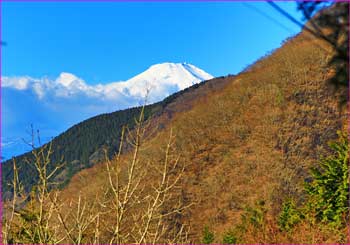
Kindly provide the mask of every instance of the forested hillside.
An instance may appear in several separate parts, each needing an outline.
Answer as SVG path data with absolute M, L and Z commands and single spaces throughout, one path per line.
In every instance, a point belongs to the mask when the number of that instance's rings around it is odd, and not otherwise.
M 348 113 L 343 98 L 348 96 L 348 85 L 336 86 L 330 80 L 335 78 L 337 67 L 330 63 L 336 53 L 333 47 L 305 30 L 294 37 L 285 41 L 281 47 L 235 76 L 216 78 L 174 95 L 159 104 L 142 109 L 132 114 L 135 120 L 131 131 L 121 130 L 114 142 L 120 146 L 115 155 L 98 164 L 80 171 L 72 177 L 70 183 L 62 190 L 49 193 L 44 187 L 49 174 L 40 166 L 36 168 L 42 177 L 38 183 L 37 198 L 32 200 L 10 225 L 7 234 L 8 240 L 41 243 L 53 243 L 60 240 L 71 243 L 139 243 L 198 243 L 202 244 L 217 243 L 231 244 L 290 243 L 298 244 L 349 243 L 349 176 Z M 8 179 L 12 178 L 9 170 Z
M 128 126 L 131 131 L 135 123 L 134 119 L 139 115 L 141 107 L 137 107 L 106 114 L 100 115 L 84 121 L 74 126 L 55 138 L 45 146 L 52 145 L 52 154 L 48 168 L 52 170 L 58 165 L 65 163 L 63 167 L 55 175 L 57 181 L 59 181 L 61 186 L 65 186 L 74 174 L 83 169 L 90 167 L 99 162 L 105 159 L 104 148 L 108 151 L 109 158 L 118 150 L 121 131 L 123 126 Z M 168 97 L 162 101 L 145 107 L 145 120 L 151 118 L 156 118 L 163 114 L 169 119 L 175 111 L 174 104 L 181 104 L 181 110 L 189 109 L 192 101 L 201 96 L 205 96 L 208 91 L 217 90 L 221 89 L 223 85 L 220 78 L 196 84 L 184 90 L 174 94 Z M 30 191 L 34 183 L 36 183 L 38 177 L 35 169 L 33 165 L 34 158 L 33 153 L 29 152 L 14 158 L 17 164 L 21 168 L 20 177 L 21 181 L 27 192 Z M 8 185 L 13 175 L 12 165 L 13 161 L 12 159 L 2 163 L 3 198 L 8 198 L 12 187 Z M 34 130 L 34 137 L 38 137 L 37 132 Z M 159 123 L 156 127 L 163 127 Z
M 283 232 L 278 224 L 278 218 L 286 202 L 292 199 L 293 207 L 302 208 L 308 196 L 303 185 L 313 179 L 309 169 L 318 165 L 322 158 L 333 153 L 327 143 L 337 139 L 337 131 L 347 129 L 347 114 L 345 108 L 340 105 L 340 101 L 347 93 L 347 87 L 337 88 L 328 82 L 335 72 L 328 64 L 332 54 L 331 48 L 308 33 L 303 32 L 287 42 L 271 55 L 257 62 L 247 70 L 235 77 L 224 78 L 228 84 L 223 89 L 204 97 L 198 98 L 190 110 L 174 114 L 173 118 L 152 142 L 151 146 L 141 153 L 144 162 L 161 162 L 162 150 L 170 130 L 176 135 L 174 150 L 180 157 L 180 161 L 186 166 L 181 183 L 181 200 L 186 204 L 193 204 L 190 209 L 186 209 L 177 216 L 176 222 L 190 226 L 190 240 L 198 243 L 203 242 L 203 237 L 210 237 L 209 242 L 220 243 L 224 238 L 241 243 L 311 243 L 344 241 L 346 228 L 336 229 L 321 223 L 302 222 L 293 229 Z M 96 190 L 105 186 L 105 168 L 102 164 L 79 174 L 64 192 L 70 199 L 76 191 L 80 190 L 91 198 L 96 194 Z M 92 177 L 95 181 L 94 188 L 86 187 Z M 106 226 L 112 224 L 106 218 Z

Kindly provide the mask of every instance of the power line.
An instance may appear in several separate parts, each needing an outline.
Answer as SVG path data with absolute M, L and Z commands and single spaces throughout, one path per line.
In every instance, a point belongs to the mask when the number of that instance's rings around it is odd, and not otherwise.
M 268 5 L 269 4 L 281 14 L 300 27 L 311 33 L 313 35 L 318 38 L 320 38 L 324 40 L 330 44 L 334 47 L 336 47 L 336 44 L 322 33 L 318 33 L 311 29 L 306 25 L 304 25 L 300 22 L 297 20 L 287 12 L 281 8 L 275 3 L 272 1 L 267 1 Z
M 259 9 L 245 2 L 241 3 L 246 7 L 254 11 L 271 21 L 280 27 L 289 32 L 292 34 L 296 33 L 295 32 L 295 31 L 286 26 L 280 22 Z

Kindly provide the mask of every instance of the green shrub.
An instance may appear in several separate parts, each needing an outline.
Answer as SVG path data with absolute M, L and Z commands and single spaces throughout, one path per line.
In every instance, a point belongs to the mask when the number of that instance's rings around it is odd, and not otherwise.
M 242 221 L 244 226 L 247 226 L 245 225 L 250 224 L 257 228 L 261 228 L 263 226 L 265 219 L 265 217 L 267 210 L 265 206 L 265 201 L 261 200 L 259 202 L 258 200 L 256 207 L 249 207 L 245 208 L 245 212 L 242 216 Z
M 231 231 L 226 232 L 223 236 L 223 240 L 222 243 L 225 244 L 236 244 L 237 242 L 237 238 L 233 232 Z
M 313 168 L 311 171 L 312 181 L 306 185 L 306 190 L 310 197 L 309 204 L 311 211 L 315 213 L 317 220 L 330 223 L 336 225 L 336 226 L 343 225 L 349 210 L 349 149 L 347 135 L 338 132 L 339 138 L 336 142 L 331 142 L 328 146 L 333 150 L 333 154 L 321 160 L 319 168 Z
M 295 203 L 291 200 L 287 200 L 289 201 L 284 202 L 282 207 L 282 211 L 281 212 L 278 219 L 278 224 L 279 228 L 283 231 L 290 231 L 293 227 L 296 224 L 301 220 L 302 216 L 301 212 L 296 208 Z
M 211 231 L 210 231 L 208 226 L 205 226 L 203 232 L 203 236 L 202 243 L 205 244 L 209 244 L 213 243 L 214 239 L 214 233 Z

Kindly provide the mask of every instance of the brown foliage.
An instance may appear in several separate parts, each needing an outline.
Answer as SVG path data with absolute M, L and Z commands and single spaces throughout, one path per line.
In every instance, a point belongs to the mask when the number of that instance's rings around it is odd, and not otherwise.
M 76 175 L 60 197 L 65 202 L 80 195 L 91 202 L 90 207 L 98 210 L 98 216 L 93 216 L 91 226 L 85 229 L 84 239 L 97 242 L 96 236 L 107 242 L 153 242 L 159 234 L 159 241 L 172 242 L 168 236 L 176 237 L 183 227 L 190 226 L 189 241 L 200 242 L 203 228 L 206 224 L 214 230 L 218 240 L 226 230 L 239 224 L 246 207 L 255 205 L 259 200 L 265 200 L 266 215 L 264 219 L 264 228 L 257 233 L 256 227 L 247 226 L 245 232 L 239 235 L 242 243 L 318 243 L 339 242 L 344 231 L 333 232 L 329 227 L 320 224 L 312 225 L 302 222 L 290 234 L 279 231 L 274 218 L 279 210 L 284 199 L 293 198 L 299 203 L 304 202 L 303 183 L 308 177 L 308 169 L 327 153 L 326 143 L 336 137 L 336 131 L 346 126 L 346 115 L 338 105 L 339 99 L 347 90 L 336 90 L 326 82 L 333 71 L 327 66 L 332 51 L 307 33 L 302 33 L 287 42 L 270 56 L 259 61 L 247 71 L 236 76 L 217 79 L 221 89 L 210 89 L 210 83 L 196 92 L 202 95 L 195 98 L 188 93 L 179 98 L 165 109 L 165 113 L 149 122 L 152 126 L 162 124 L 162 130 L 156 133 L 147 133 L 136 130 L 128 133 L 134 149 L 117 156 L 114 160 L 83 171 Z M 150 137 L 140 146 L 137 138 L 140 133 Z M 159 227 L 149 215 L 161 218 L 163 224 Z M 166 196 L 162 195 L 162 190 L 166 189 L 176 183 Z M 176 132 L 176 137 L 167 142 L 170 132 Z M 94 200 L 98 200 L 98 206 L 93 206 Z M 79 211 L 74 220 L 78 223 Z M 189 209 L 178 208 L 191 205 Z M 179 161 L 183 167 L 178 167 Z

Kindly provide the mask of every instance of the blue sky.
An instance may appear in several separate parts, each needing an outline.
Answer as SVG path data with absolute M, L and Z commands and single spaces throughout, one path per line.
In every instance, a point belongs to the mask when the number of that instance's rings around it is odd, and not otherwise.
M 62 72 L 70 72 L 82 78 L 89 84 L 104 83 L 119 80 L 126 80 L 143 71 L 153 64 L 165 62 L 188 62 L 215 76 L 235 74 L 269 51 L 280 46 L 281 42 L 288 37 L 297 33 L 300 29 L 264 2 L 251 2 L 245 3 L 233 2 L 87 2 L 2 2 L 2 40 L 8 44 L 2 47 L 2 75 L 9 76 L 56 77 Z M 300 14 L 296 10 L 296 2 L 283 2 L 278 4 L 300 20 Z M 273 19 L 268 18 L 254 9 L 257 9 Z

